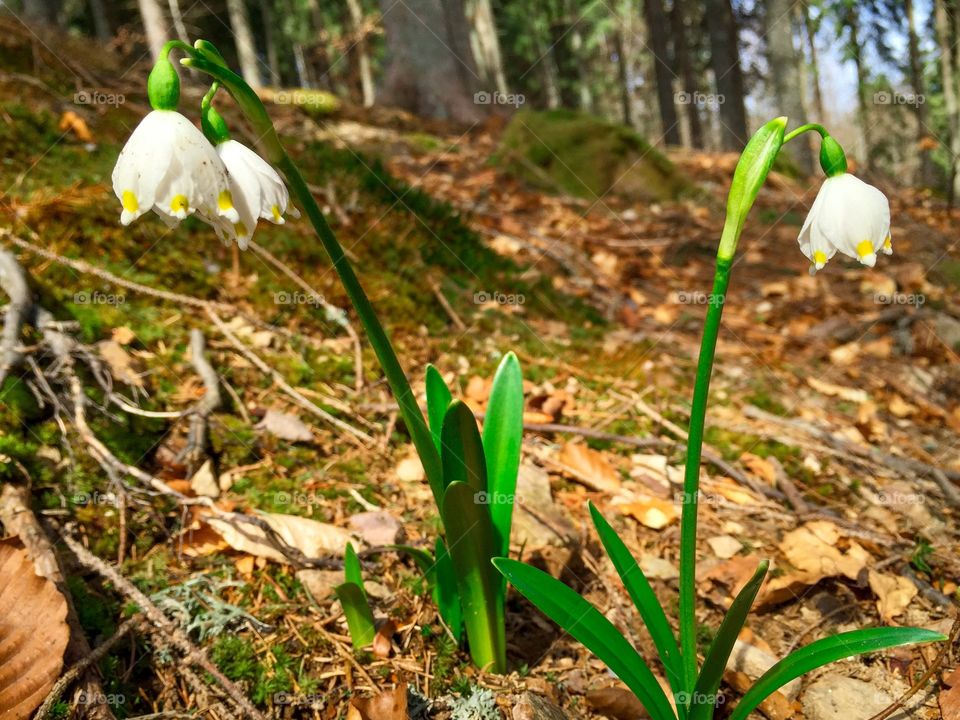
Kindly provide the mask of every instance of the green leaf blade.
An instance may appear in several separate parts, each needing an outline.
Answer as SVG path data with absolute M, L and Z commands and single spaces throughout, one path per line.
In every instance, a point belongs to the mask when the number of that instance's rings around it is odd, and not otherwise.
M 441 433 L 441 459 L 444 483 L 446 488 L 457 482 L 462 482 L 473 487 L 475 493 L 487 493 L 487 473 L 483 447 L 475 416 L 468 406 L 461 401 L 457 400 L 450 404 L 444 417 Z
M 667 675 L 667 679 L 675 695 L 679 694 L 683 689 L 683 670 L 678 646 L 672 629 L 661 605 L 647 579 L 630 551 L 591 501 L 589 508 L 599 537 L 651 636 Z
M 428 364 L 425 375 L 427 410 L 429 428 L 438 453 L 441 451 L 441 431 L 445 414 L 452 400 L 452 395 L 441 374 L 435 366 Z
M 523 563 L 505 558 L 495 558 L 493 564 L 523 595 L 605 663 L 634 693 L 654 720 L 676 720 L 668 699 L 656 678 L 634 648 L 596 608 L 572 589 L 546 573 Z
M 678 703 L 690 704 L 690 720 L 711 720 L 715 708 L 716 698 L 726 665 L 735 643 L 768 570 L 769 562 L 765 560 L 760 562 L 759 567 L 751 579 L 738 594 L 727 612 L 707 653 L 691 698 L 678 698 Z
M 335 587 L 334 591 L 341 603 L 347 622 L 349 631 L 354 648 L 358 650 L 369 645 L 373 642 L 376 632 L 373 616 L 363 589 L 350 581 Z
M 437 605 L 440 616 L 449 629 L 457 643 L 461 643 L 463 632 L 463 613 L 454 565 L 445 545 L 441 538 L 437 538 L 436 547 L 435 564 L 428 574 L 428 578 L 432 578 L 434 582 L 432 594 L 434 601 Z
M 497 541 L 496 555 L 508 556 L 510 535 L 520 461 L 523 429 L 523 382 L 519 361 L 513 352 L 508 352 L 500 363 L 494 378 L 483 426 L 482 440 L 488 476 L 488 494 L 491 502 L 490 510 Z
M 345 581 L 356 585 L 363 589 L 362 571 L 360 562 L 352 543 L 347 543 L 344 559 L 344 567 Z
M 493 555 L 494 539 L 488 506 L 478 500 L 475 488 L 466 482 L 458 481 L 450 484 L 445 493 L 442 514 L 447 534 L 447 546 L 457 584 L 471 657 L 477 666 L 499 674 L 506 671 L 506 646 L 503 603 L 499 601 L 499 580 L 490 562 Z
M 795 651 L 771 667 L 744 695 L 731 714 L 730 720 L 743 720 L 768 697 L 786 684 L 808 672 L 841 659 L 900 646 L 946 640 L 946 635 L 920 628 L 885 627 L 856 630 L 821 639 Z

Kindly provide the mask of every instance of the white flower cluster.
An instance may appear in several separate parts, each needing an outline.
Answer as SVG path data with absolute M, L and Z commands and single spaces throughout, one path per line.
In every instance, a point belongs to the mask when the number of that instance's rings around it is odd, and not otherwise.
M 171 227 L 193 213 L 213 226 L 219 238 L 229 242 L 236 241 L 242 250 L 246 247 L 260 218 L 279 224 L 284 222 L 284 214 L 299 215 L 289 202 L 289 193 L 278 173 L 254 151 L 230 138 L 214 147 L 194 124 L 175 110 L 154 110 L 145 117 L 133 132 L 120 154 L 112 175 L 114 191 L 122 205 L 121 224 L 128 225 L 144 213 L 153 210 Z

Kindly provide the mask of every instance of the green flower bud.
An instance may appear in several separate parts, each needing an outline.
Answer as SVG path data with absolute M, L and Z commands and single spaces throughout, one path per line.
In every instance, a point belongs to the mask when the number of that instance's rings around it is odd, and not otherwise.
M 746 218 L 783 144 L 787 117 L 780 117 L 768 122 L 755 132 L 747 144 L 737 164 L 728 197 L 726 222 L 724 227 L 718 252 L 718 257 L 723 260 L 732 260 Z
M 150 104 L 156 110 L 175 110 L 178 106 L 180 91 L 180 83 L 178 73 L 164 52 L 159 58 L 148 76 L 147 91 Z
M 845 173 L 848 167 L 844 151 L 838 142 L 831 135 L 824 135 L 821 145 L 820 156 L 820 163 L 823 170 L 827 177 L 831 177 Z
M 223 118 L 209 102 L 204 102 L 201 107 L 201 126 L 204 134 L 213 145 L 217 145 L 225 141 L 230 139 L 230 134 L 227 126 Z
M 204 57 L 210 61 L 223 67 L 228 67 L 227 63 L 217 48 L 209 41 L 202 39 L 197 39 L 194 44 L 194 48 L 200 52 Z

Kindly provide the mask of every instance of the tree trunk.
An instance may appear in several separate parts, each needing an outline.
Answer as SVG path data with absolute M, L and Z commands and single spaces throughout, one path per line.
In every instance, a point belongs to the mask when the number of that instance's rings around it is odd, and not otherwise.
M 792 0 L 766 0 L 765 24 L 766 28 L 767 52 L 770 74 L 768 81 L 773 87 L 773 93 L 778 106 L 778 115 L 782 113 L 788 116 L 791 125 L 798 126 L 806 123 L 806 114 L 802 101 L 802 92 L 800 65 L 803 57 L 797 52 L 793 42 L 792 19 Z M 810 174 L 813 170 L 813 156 L 809 142 L 809 135 L 803 135 L 786 147 L 803 173 Z
M 930 151 L 925 142 L 928 137 L 928 127 L 927 110 L 925 102 L 926 91 L 915 20 L 914 15 L 913 0 L 904 0 L 904 11 L 907 20 L 908 34 L 908 45 L 910 76 L 915 98 L 914 105 L 917 125 L 916 132 L 917 151 L 919 155 L 919 164 L 917 176 L 915 180 L 921 187 L 930 187 L 934 181 L 932 160 L 930 156 Z
M 951 208 L 960 192 L 960 172 L 958 172 L 958 159 L 960 159 L 960 108 L 957 95 L 957 70 L 952 50 L 953 44 L 949 14 L 945 0 L 935 0 L 935 23 L 940 52 L 940 60 L 944 99 L 948 125 L 950 146 L 948 155 L 950 159 L 948 196 Z
M 259 0 L 260 11 L 263 25 L 263 36 L 266 58 L 270 76 L 269 80 L 271 85 L 278 86 L 282 84 L 277 43 L 277 36 L 274 24 L 273 11 L 270 0 Z
M 495 18 L 490 0 L 467 0 L 467 16 L 471 28 L 470 37 L 473 56 L 485 90 L 496 90 L 502 95 L 506 95 L 508 90 L 503 67 L 502 58 Z
M 261 85 L 259 67 L 248 11 L 244 0 L 227 0 L 227 7 L 230 25 L 234 35 L 239 64 L 243 78 L 253 89 L 259 89 Z
M 163 47 L 168 39 L 169 31 L 165 18 L 157 0 L 138 0 L 139 9 L 141 14 L 148 45 L 154 60 L 158 58 Z
M 816 45 L 816 36 L 820 22 L 814 23 L 810 14 L 809 5 L 804 1 L 801 11 L 808 48 L 813 94 L 813 103 L 817 121 L 821 123 L 828 122 L 822 95 L 818 51 Z
M 622 117 L 624 124 L 633 127 L 632 94 L 629 84 L 629 75 L 622 32 L 618 28 L 613 34 L 613 38 L 614 51 L 617 57 L 618 78 L 620 89 L 620 97 Z
M 690 145 L 698 150 L 704 148 L 703 134 L 698 105 L 695 101 L 698 91 L 695 73 L 691 59 L 687 38 L 687 24 L 684 4 L 685 0 L 674 0 L 671 16 L 672 37 L 674 42 L 674 52 L 683 90 L 682 96 L 686 102 L 685 107 L 685 112 L 687 119 Z
M 112 33 L 108 17 L 102 0 L 89 0 L 89 8 L 96 38 L 102 43 L 109 42 L 112 38 Z
M 388 58 L 379 102 L 402 108 L 424 117 L 466 123 L 476 123 L 486 114 L 483 105 L 491 103 L 492 97 L 487 93 L 474 94 L 479 80 L 469 47 L 469 34 L 462 4 L 456 0 L 407 0 L 396 4 L 391 0 L 381 0 Z
M 657 92 L 662 138 L 667 145 L 681 145 L 680 130 L 676 112 L 675 99 L 672 81 L 675 76 L 671 66 L 671 60 L 669 56 L 668 38 L 670 34 L 662 0 L 644 0 L 644 10 L 648 33 L 649 42 L 653 55 L 655 81 Z
M 373 105 L 375 98 L 374 85 L 369 52 L 365 34 L 363 11 L 359 0 L 346 0 L 351 24 L 351 29 L 354 35 L 353 52 L 356 58 L 359 72 L 363 106 L 368 107 Z
M 741 150 L 746 143 L 748 134 L 744 101 L 744 83 L 739 61 L 739 31 L 730 0 L 705 0 L 705 17 L 709 30 L 712 68 L 718 96 L 721 146 L 726 150 Z
M 173 25 L 179 39 L 185 43 L 190 44 L 189 37 L 184 23 L 182 14 L 178 0 L 169 0 L 168 4 Z
M 62 20 L 61 13 L 63 6 L 63 0 L 23 0 L 23 14 L 26 20 L 40 23 L 52 26 L 58 26 L 62 25 Z
M 550 52 L 556 68 L 556 77 L 559 94 L 559 99 L 561 106 L 569 108 L 579 108 L 581 99 L 579 90 L 580 64 L 572 46 L 573 28 L 568 17 L 561 17 L 553 20 L 550 24 L 550 39 L 551 45 Z
M 857 6 L 849 6 L 844 20 L 849 30 L 849 44 L 850 54 L 855 65 L 857 80 L 858 119 L 864 148 L 862 162 L 865 169 L 870 166 L 872 143 L 871 127 L 866 94 L 868 79 L 864 65 L 859 35 L 859 20 Z

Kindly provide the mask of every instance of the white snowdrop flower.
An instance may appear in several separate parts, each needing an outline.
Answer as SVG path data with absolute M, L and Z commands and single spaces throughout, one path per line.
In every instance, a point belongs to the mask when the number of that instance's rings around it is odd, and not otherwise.
M 878 253 L 892 254 L 889 201 L 881 191 L 852 175 L 842 172 L 829 177 L 824 181 L 798 237 L 801 252 L 811 260 L 811 274 L 821 269 L 838 251 L 870 267 L 875 265 Z
M 225 168 L 213 146 L 187 118 L 174 110 L 153 110 L 138 125 L 122 150 L 112 174 L 113 189 L 122 206 L 121 223 L 127 225 L 152 208 L 167 224 L 172 225 L 197 211 L 205 218 L 222 218 L 239 223 L 240 217 L 234 203 Z

